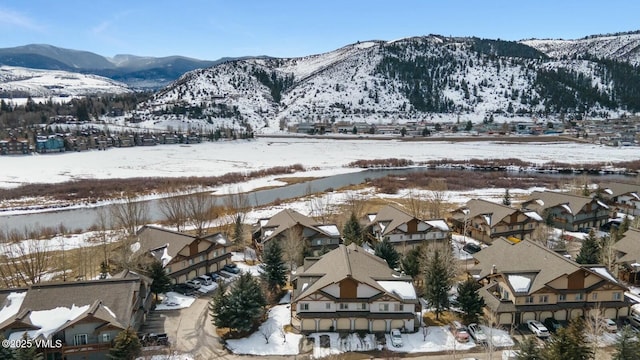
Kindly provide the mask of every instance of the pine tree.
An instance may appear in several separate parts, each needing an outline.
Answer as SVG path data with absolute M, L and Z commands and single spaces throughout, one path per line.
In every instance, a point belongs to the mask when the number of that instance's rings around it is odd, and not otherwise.
M 511 199 L 510 192 L 509 194 L 509 189 L 505 189 L 505 192 L 502 203 L 504 204 L 502 205 L 510 206 L 512 202 Z
M 229 312 L 227 292 L 227 286 L 224 281 L 220 281 L 216 290 L 210 301 L 209 306 L 209 310 L 213 325 L 220 328 L 229 327 L 230 322 L 229 319 Z
M 464 281 L 458 284 L 456 302 L 462 313 L 462 319 L 466 324 L 478 322 L 479 315 L 483 313 L 483 309 L 485 305 L 484 299 L 479 295 L 477 291 L 481 287 L 471 276 Z
M 591 229 L 587 238 L 584 239 L 579 253 L 576 258 L 576 262 L 580 264 L 597 264 L 599 261 L 599 256 L 600 248 L 598 244 L 596 237 L 595 230 Z
M 241 214 L 237 214 L 236 217 L 234 225 L 234 241 L 236 245 L 241 245 L 244 235 L 244 227 L 242 222 L 242 218 Z
M 614 345 L 615 351 L 613 355 L 612 360 L 637 360 L 640 356 L 640 341 L 628 324 L 621 331 Z
M 448 292 L 451 287 L 453 280 L 453 275 L 448 267 L 444 258 L 441 254 L 439 249 L 435 249 L 427 264 L 425 271 L 425 284 L 424 297 L 430 307 L 433 308 L 436 315 L 436 319 L 439 319 L 440 314 L 450 307 Z
M 271 241 L 264 248 L 263 260 L 261 278 L 272 298 L 275 299 L 279 298 L 282 288 L 286 283 L 287 269 L 284 261 L 281 247 L 279 241 Z
M 420 260 L 421 252 L 420 248 L 414 248 L 409 251 L 405 257 L 401 261 L 402 268 L 405 274 L 413 278 L 419 274 L 420 270 Z
M 0 359 L 10 360 L 14 360 L 15 359 L 13 351 L 10 347 L 1 346 L 0 349 Z M 0 334 L 0 342 L 7 339 L 4 336 Z
M 560 328 L 548 344 L 543 351 L 542 359 L 549 360 L 554 360 L 558 359 L 567 360 L 586 360 L 593 359 L 594 355 L 585 340 L 585 330 L 584 320 L 577 318 L 572 320 L 567 328 Z
M 375 247 L 375 255 L 385 260 L 388 264 L 389 268 L 394 269 L 398 267 L 400 260 L 400 255 L 392 244 L 388 241 L 383 241 L 378 243 Z
M 152 280 L 150 288 L 151 292 L 155 294 L 156 298 L 158 294 L 167 292 L 171 290 L 171 280 L 167 274 L 161 262 L 159 261 L 154 261 L 149 268 L 149 276 Z
M 31 346 L 26 347 L 20 347 L 14 350 L 13 355 L 13 359 L 18 360 L 40 360 L 44 359 L 43 354 L 39 352 L 35 345 L 32 342 Z M 22 336 L 23 344 L 29 339 L 25 331 Z
M 117 360 L 135 360 L 140 354 L 142 346 L 136 333 L 133 329 L 129 327 L 118 334 L 114 340 L 113 346 L 110 350 L 109 354 L 107 355 L 108 359 Z
M 541 352 L 536 339 L 533 337 L 526 337 L 520 344 L 520 348 L 515 359 L 520 360 L 542 360 Z
M 106 261 L 102 261 L 100 265 L 100 273 L 99 278 L 102 279 L 106 279 L 109 274 L 109 269 L 107 264 Z
M 344 244 L 347 245 L 351 243 L 356 243 L 357 245 L 361 245 L 363 241 L 363 230 L 354 212 L 352 212 L 349 219 L 343 228 L 343 232 Z
M 232 330 L 241 334 L 247 333 L 257 324 L 264 314 L 264 308 L 267 303 L 263 293 L 259 285 L 250 273 L 245 273 L 241 275 L 233 286 L 225 301 L 225 316 L 228 321 L 227 326 Z

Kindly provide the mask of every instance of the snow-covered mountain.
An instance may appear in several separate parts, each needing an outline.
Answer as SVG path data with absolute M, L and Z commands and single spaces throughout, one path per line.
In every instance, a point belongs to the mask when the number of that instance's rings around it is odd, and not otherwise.
M 613 35 L 597 35 L 575 40 L 550 39 L 540 40 L 533 39 L 521 41 L 521 43 L 535 48 L 553 58 L 561 59 L 563 58 L 568 59 L 582 57 L 586 54 L 596 57 L 600 57 L 622 61 L 635 65 L 640 65 L 640 32 L 631 32 Z
M 106 93 L 118 94 L 123 93 L 127 93 L 132 91 L 127 85 L 101 76 L 56 70 L 42 70 L 17 67 L 4 66 L 0 66 L 0 93 L 18 95 L 22 94 L 34 97 L 65 96 L 75 96 Z
M 500 122 L 523 118 L 588 114 L 595 117 L 616 116 L 623 112 L 640 111 L 638 101 L 626 98 L 637 92 L 640 85 L 625 83 L 640 77 L 637 71 L 625 64 L 617 70 L 604 63 L 593 60 L 555 58 L 524 43 L 472 38 L 454 38 L 432 35 L 389 41 L 370 41 L 349 45 L 331 52 L 299 58 L 254 58 L 226 62 L 207 69 L 201 69 L 190 72 L 157 93 L 135 116 L 161 127 L 165 122 L 188 119 L 217 127 L 249 127 L 263 131 L 277 131 L 289 125 L 302 122 L 366 121 L 370 123 L 421 121 L 482 121 L 490 118 Z M 635 71 L 627 81 L 625 71 Z M 623 96 L 620 90 L 623 83 L 626 89 Z M 632 43 L 634 37 L 628 35 L 627 40 Z

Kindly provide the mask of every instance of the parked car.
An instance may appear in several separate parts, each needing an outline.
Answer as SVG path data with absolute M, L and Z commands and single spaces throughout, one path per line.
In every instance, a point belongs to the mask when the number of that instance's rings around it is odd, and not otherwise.
M 238 274 L 240 271 L 240 270 L 235 263 L 231 263 L 223 266 L 223 270 L 234 274 Z
M 452 321 L 450 325 L 449 326 L 451 332 L 456 340 L 459 342 L 465 343 L 469 341 L 469 337 L 470 337 L 466 327 L 459 322 L 457 321 Z
M 469 335 L 473 338 L 476 343 L 482 344 L 487 343 L 487 339 L 488 339 L 486 335 L 483 331 L 478 324 L 474 323 L 470 323 L 467 328 Z
M 190 287 L 185 284 L 175 284 L 172 289 L 173 291 L 183 295 L 190 296 L 194 294 L 194 289 Z
M 550 336 L 549 330 L 540 322 L 536 320 L 527 320 L 526 323 L 529 329 L 533 333 L 538 337 L 542 338 L 546 338 Z
M 220 279 L 220 275 L 219 274 L 215 272 L 212 272 L 207 275 L 213 280 L 211 281 L 216 282 Z
M 519 355 L 519 351 L 513 350 L 503 350 L 502 353 L 502 357 L 501 355 L 502 360 L 510 360 L 517 359 Z
M 604 329 L 609 332 L 614 333 L 616 333 L 618 329 L 617 324 L 615 321 L 609 318 L 602 318 L 601 321 L 601 323 Z
M 391 342 L 394 347 L 401 347 L 403 346 L 403 342 L 401 333 L 399 329 L 392 329 L 390 334 Z
M 554 318 L 549 317 L 545 319 L 543 323 L 544 323 L 545 327 L 551 332 L 554 333 L 558 330 L 563 327 L 561 323 L 557 320 Z
M 198 276 L 195 280 L 198 280 L 201 284 L 202 285 L 207 286 L 212 284 L 213 282 L 211 277 L 203 274 L 203 275 Z
M 482 249 L 480 246 L 480 245 L 473 243 L 468 243 L 463 246 L 463 251 L 464 251 L 470 254 L 474 254 L 482 250 Z
M 186 285 L 196 290 L 200 288 L 201 287 L 201 283 L 200 281 L 196 279 L 192 279 L 185 282 Z

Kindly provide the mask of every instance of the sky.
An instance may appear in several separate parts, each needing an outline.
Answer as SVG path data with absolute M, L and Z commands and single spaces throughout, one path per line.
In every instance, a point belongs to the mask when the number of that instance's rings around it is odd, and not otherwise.
M 493 39 L 518 40 L 533 38 L 552 38 L 573 39 L 591 35 L 640 30 L 640 2 L 621 0 L 596 1 L 588 0 L 542 0 L 525 2 L 509 0 L 397 0 L 322 0 L 186 0 L 178 1 L 156 0 L 28 0 L 2 0 L 0 6 L 0 48 L 37 43 L 93 52 L 108 57 L 118 54 L 130 54 L 142 56 L 162 56 L 179 55 L 209 60 L 227 57 L 265 55 L 277 57 L 298 57 L 330 51 L 358 41 L 375 40 L 393 40 L 406 37 L 434 34 L 449 36 L 474 36 Z

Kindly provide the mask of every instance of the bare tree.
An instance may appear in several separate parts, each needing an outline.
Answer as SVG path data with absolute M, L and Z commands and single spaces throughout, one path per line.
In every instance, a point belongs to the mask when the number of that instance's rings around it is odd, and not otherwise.
M 234 192 L 231 192 L 224 197 L 224 204 L 227 213 L 230 219 L 229 223 L 233 223 L 233 240 L 236 245 L 242 245 L 244 237 L 244 225 L 246 216 L 246 212 L 250 207 L 250 200 L 246 193 L 243 192 L 241 188 L 237 187 Z
M 549 241 L 552 237 L 553 228 L 543 223 L 539 223 L 531 234 L 531 239 L 547 247 L 549 246 Z
M 406 207 L 411 215 L 419 219 L 424 219 L 428 212 L 427 205 L 428 203 L 423 194 L 413 189 L 409 189 L 407 196 L 407 200 Z
M 47 245 L 47 240 L 29 239 L 25 235 L 25 239 L 14 242 L 6 242 L 1 245 L 0 252 L 3 254 L 0 265 L 0 273 L 4 282 L 8 287 L 23 286 L 38 283 L 41 281 L 43 275 L 49 270 L 52 257 Z M 29 233 L 25 228 L 25 234 Z
M 345 202 L 347 209 L 347 213 L 354 213 L 358 219 L 365 215 L 366 203 L 366 199 L 360 194 L 356 192 L 349 192 L 346 196 Z
M 429 184 L 426 198 L 428 205 L 430 216 L 430 218 L 442 218 L 444 210 L 444 204 L 448 201 L 449 197 L 447 190 L 447 186 L 446 179 L 432 179 Z
M 602 344 L 602 335 L 606 330 L 604 313 L 599 304 L 599 302 L 595 307 L 590 310 L 585 315 L 585 334 L 588 338 L 588 342 L 593 346 L 591 350 L 593 354 L 597 353 L 598 348 L 600 348 Z
M 616 252 L 614 246 L 617 240 L 617 232 L 612 230 L 609 236 L 604 236 L 601 238 L 600 253 L 600 262 L 607 267 L 608 271 L 615 272 Z
M 124 229 L 127 233 L 128 236 L 134 236 L 139 227 L 148 222 L 148 208 L 146 203 L 137 201 L 132 195 L 128 195 L 123 203 L 115 204 L 111 209 L 111 215 L 113 223 L 117 228 Z
M 181 231 L 184 227 L 187 221 L 186 200 L 186 196 L 175 196 L 173 197 L 168 197 L 160 199 L 159 204 L 159 208 L 162 213 L 168 222 L 172 225 L 176 226 L 177 231 Z
M 330 222 L 330 217 L 332 213 L 333 203 L 330 194 L 319 194 L 309 198 L 308 204 L 310 216 L 322 223 L 326 223 Z
M 288 262 L 290 270 L 293 271 L 295 265 L 301 264 L 303 255 L 304 247 L 304 240 L 302 230 L 300 227 L 293 227 L 286 230 L 282 239 L 283 257 L 284 261 Z
M 96 215 L 96 219 L 95 226 L 96 224 L 98 238 L 101 244 L 102 249 L 103 253 L 103 260 L 106 267 L 108 267 L 109 263 L 108 252 L 108 243 L 109 239 L 108 234 L 108 230 L 110 227 L 110 221 L 107 212 L 104 208 L 98 208 Z
M 197 236 L 202 236 L 204 233 L 210 222 L 214 217 L 212 210 L 214 202 L 212 197 L 209 192 L 204 192 L 188 196 L 186 199 L 185 206 L 186 214 L 188 219 L 187 223 L 194 227 Z

